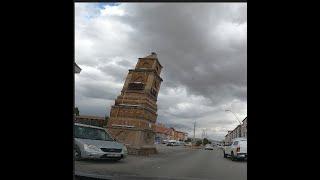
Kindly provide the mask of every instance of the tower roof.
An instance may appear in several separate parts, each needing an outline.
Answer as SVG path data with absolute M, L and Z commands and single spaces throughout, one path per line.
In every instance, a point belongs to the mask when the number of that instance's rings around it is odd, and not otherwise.
M 143 58 L 147 58 L 158 59 L 157 56 L 158 55 L 154 52 L 151 53 L 151 54 Z
M 141 58 L 142 59 L 146 58 L 151 59 L 155 59 L 158 63 L 160 66 L 161 67 L 163 67 L 160 63 L 158 59 L 157 54 L 155 52 L 151 52 L 151 54 L 145 57 Z M 140 58 L 139 57 L 139 59 L 140 59 Z

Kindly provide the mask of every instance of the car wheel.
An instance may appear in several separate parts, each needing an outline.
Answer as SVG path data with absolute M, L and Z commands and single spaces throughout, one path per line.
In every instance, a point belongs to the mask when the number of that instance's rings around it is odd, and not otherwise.
M 227 153 L 226 155 L 224 150 L 223 153 L 224 158 L 227 158 Z
M 78 146 L 75 146 L 74 151 L 74 158 L 77 162 L 78 161 L 82 159 L 81 156 L 81 152 Z
M 233 152 L 231 152 L 231 160 L 234 161 L 236 160 Z

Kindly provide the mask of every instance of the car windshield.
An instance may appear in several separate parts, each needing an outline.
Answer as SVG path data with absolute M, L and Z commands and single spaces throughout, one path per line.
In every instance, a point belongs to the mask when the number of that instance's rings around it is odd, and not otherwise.
M 99 140 L 108 141 L 112 141 L 112 139 L 108 133 L 107 134 L 105 130 L 95 128 L 80 126 L 75 125 L 74 128 L 74 137 L 77 138 L 86 139 Z

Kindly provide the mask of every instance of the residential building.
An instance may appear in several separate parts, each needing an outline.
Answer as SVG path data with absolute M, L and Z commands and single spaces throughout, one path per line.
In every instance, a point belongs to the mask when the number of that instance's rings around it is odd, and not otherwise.
M 156 133 L 155 138 L 155 142 L 157 143 L 161 143 L 164 141 L 162 140 L 166 140 L 169 139 L 169 135 L 170 129 L 164 126 L 166 125 L 159 123 L 155 123 L 153 128 L 155 133 Z
M 241 137 L 247 137 L 247 117 L 242 121 L 241 130 Z
M 187 138 L 187 133 L 179 131 L 175 131 L 174 138 L 176 140 L 181 141 L 185 141 Z
M 234 131 L 235 136 L 234 134 L 235 138 L 240 137 L 241 137 L 241 125 L 238 125 L 234 130 Z
M 230 143 L 232 139 L 240 137 L 247 137 L 247 116 L 242 122 L 242 124 L 237 126 L 234 130 L 230 131 L 229 130 L 226 136 L 225 135 L 225 140 L 224 140 L 226 144 L 229 144 Z
M 232 131 L 230 129 L 225 137 L 225 142 L 224 140 L 225 144 L 229 144 L 231 142 L 232 138 L 232 133 L 231 135 Z
M 178 131 L 171 127 L 171 128 L 166 127 L 164 124 L 159 123 L 155 123 L 153 127 L 155 134 L 156 132 L 155 139 L 156 143 L 162 143 L 164 139 L 165 140 L 172 140 L 183 141 L 187 140 L 188 133 L 180 131 Z

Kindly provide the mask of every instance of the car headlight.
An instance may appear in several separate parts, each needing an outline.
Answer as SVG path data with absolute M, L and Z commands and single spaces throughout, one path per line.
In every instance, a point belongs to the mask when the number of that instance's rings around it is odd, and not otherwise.
M 85 151 L 91 151 L 92 153 L 92 151 L 96 152 L 100 152 L 101 150 L 97 147 L 93 145 L 90 145 L 84 144 L 84 147 Z

